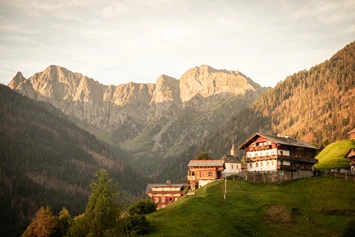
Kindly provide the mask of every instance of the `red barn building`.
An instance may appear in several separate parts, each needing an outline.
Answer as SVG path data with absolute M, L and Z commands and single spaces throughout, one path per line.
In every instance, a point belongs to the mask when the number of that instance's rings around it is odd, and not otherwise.
M 186 184 L 171 184 L 171 182 L 167 180 L 166 184 L 148 184 L 146 189 L 146 193 L 152 200 L 154 202 L 157 204 L 157 209 L 160 209 L 174 202 L 184 195 L 184 190 L 186 186 Z

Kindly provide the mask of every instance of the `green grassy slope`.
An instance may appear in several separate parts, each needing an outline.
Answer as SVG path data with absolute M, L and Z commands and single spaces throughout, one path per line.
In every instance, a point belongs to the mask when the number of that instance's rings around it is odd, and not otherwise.
M 344 157 L 351 148 L 355 148 L 355 140 L 342 140 L 344 141 L 339 141 L 328 145 L 319 153 L 317 157 L 319 163 L 315 165 L 315 168 L 320 169 L 325 169 L 340 168 L 344 167 L 349 166 L 349 159 L 345 159 Z
M 343 212 L 351 209 L 355 214 L 355 208 L 353 204 L 355 200 L 355 182 L 351 180 L 344 180 L 331 177 L 316 178 L 297 180 L 280 184 L 258 184 L 245 181 L 227 181 L 227 199 L 223 199 L 224 185 L 223 181 L 212 183 L 205 190 L 199 189 L 194 197 L 185 196 L 173 204 L 147 216 L 154 230 L 148 236 L 337 236 L 341 235 L 347 222 L 354 219 L 355 217 L 345 213 L 336 215 L 329 214 L 329 210 L 339 210 Z M 293 207 L 299 209 L 296 213 L 292 214 Z

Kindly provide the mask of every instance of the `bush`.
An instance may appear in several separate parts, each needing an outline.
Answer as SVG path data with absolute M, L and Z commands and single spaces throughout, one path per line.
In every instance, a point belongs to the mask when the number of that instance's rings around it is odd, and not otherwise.
M 345 229 L 343 235 L 343 237 L 355 237 L 355 220 L 352 220 L 350 221 L 346 224 Z
M 142 199 L 144 200 L 140 200 L 130 207 L 128 211 L 131 216 L 136 215 L 134 214 L 144 215 L 142 214 L 147 214 L 151 213 L 155 211 L 157 206 L 151 199 Z

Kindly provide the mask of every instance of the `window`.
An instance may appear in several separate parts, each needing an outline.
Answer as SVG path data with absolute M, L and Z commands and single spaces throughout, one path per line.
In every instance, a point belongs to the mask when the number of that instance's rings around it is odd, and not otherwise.
M 266 166 L 269 166 L 269 161 L 267 161 L 266 164 Z
M 259 167 L 259 163 L 256 163 L 256 167 Z
M 258 153 L 255 153 L 255 157 L 259 156 L 258 155 Z
M 261 160 L 260 164 L 261 168 L 263 166 L 263 162 Z
M 191 175 L 194 176 L 195 174 L 195 172 L 192 172 Z
M 272 166 L 274 165 L 274 161 L 271 162 Z
M 239 169 L 239 167 L 240 166 L 236 165 L 236 169 Z
M 233 165 L 231 165 L 231 169 L 234 169 Z
M 155 203 L 158 203 L 159 202 L 159 198 L 155 197 L 154 200 Z
M 208 176 L 212 176 L 212 172 L 208 172 Z
M 252 163 L 250 163 L 250 168 L 252 168 Z
M 161 202 L 165 202 L 165 197 L 162 197 L 161 200 Z

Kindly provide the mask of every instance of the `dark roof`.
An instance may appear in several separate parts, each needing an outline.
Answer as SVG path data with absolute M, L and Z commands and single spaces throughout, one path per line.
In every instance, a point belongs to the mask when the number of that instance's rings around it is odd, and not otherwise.
M 237 157 L 230 155 L 225 155 L 219 160 L 224 160 L 226 164 L 227 163 L 241 163 L 240 159 Z
M 355 157 L 355 148 L 351 148 L 345 156 L 345 158 L 350 158 Z
M 354 129 L 347 133 L 348 134 L 350 134 L 355 133 L 355 127 Z
M 287 137 L 274 135 L 266 135 L 258 133 L 255 133 L 254 135 L 249 138 L 242 144 L 237 148 L 242 149 L 244 149 L 243 148 L 256 140 L 256 137 L 262 137 L 266 138 L 266 139 L 278 144 L 301 147 L 313 149 L 318 149 L 316 150 L 320 149 L 316 147 L 301 140 L 296 139 L 291 137 Z
M 189 161 L 188 167 L 199 166 L 197 167 L 202 167 L 219 166 L 223 166 L 224 164 L 224 160 L 190 160 L 190 163 Z

